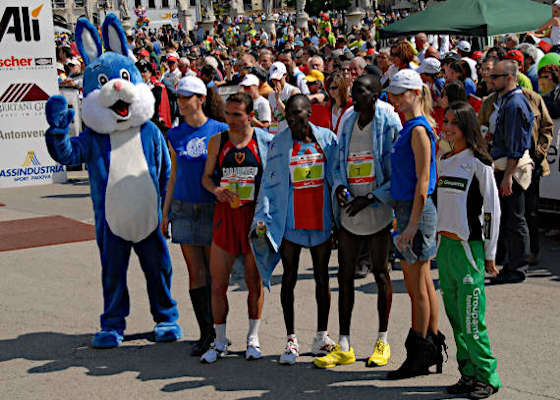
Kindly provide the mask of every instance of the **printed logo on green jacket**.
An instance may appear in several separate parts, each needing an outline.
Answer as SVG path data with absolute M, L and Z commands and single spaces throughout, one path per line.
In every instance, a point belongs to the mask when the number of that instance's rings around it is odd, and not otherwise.
M 462 191 L 466 191 L 468 182 L 468 179 L 464 178 L 443 176 L 438 179 L 438 188 L 447 188 L 454 189 Z

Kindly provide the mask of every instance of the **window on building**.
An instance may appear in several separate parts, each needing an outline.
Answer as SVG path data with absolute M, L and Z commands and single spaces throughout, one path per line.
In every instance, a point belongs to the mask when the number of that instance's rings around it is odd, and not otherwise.
M 190 0 L 190 6 L 196 6 L 196 0 Z
M 52 8 L 66 8 L 66 0 L 52 0 Z
M 148 0 L 148 8 L 153 8 L 157 7 L 155 5 L 155 0 Z
M 84 7 L 84 0 L 74 0 L 74 7 L 80 7 L 78 8 Z
M 135 0 L 135 8 L 143 7 L 142 6 L 142 1 L 140 0 Z
M 164 8 L 169 8 L 169 0 L 162 0 L 161 3 L 161 7 Z

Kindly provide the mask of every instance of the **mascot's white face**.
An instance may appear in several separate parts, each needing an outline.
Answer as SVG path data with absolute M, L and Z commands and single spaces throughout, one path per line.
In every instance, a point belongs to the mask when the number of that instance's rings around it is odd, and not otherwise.
M 128 44 L 118 20 L 109 14 L 109 23 L 104 24 L 103 29 L 105 47 L 112 50 L 101 54 L 101 41 L 94 27 L 84 21 L 76 32 L 78 48 L 87 66 L 84 72 L 84 86 L 83 90 L 84 98 L 82 106 L 82 119 L 89 128 L 99 133 L 108 134 L 140 126 L 153 117 L 155 100 L 150 89 L 144 82 L 133 61 L 129 58 Z

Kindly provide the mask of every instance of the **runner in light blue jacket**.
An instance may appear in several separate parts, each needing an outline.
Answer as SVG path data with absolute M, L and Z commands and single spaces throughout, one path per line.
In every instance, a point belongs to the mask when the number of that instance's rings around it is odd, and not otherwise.
M 312 352 L 316 354 L 326 354 L 326 348 L 335 343 L 328 337 L 327 329 L 330 300 L 328 266 L 331 250 L 330 238 L 333 224 L 331 193 L 338 154 L 336 135 L 332 131 L 315 126 L 307 121 L 312 108 L 306 95 L 294 95 L 287 101 L 286 116 L 289 128 L 279 133 L 272 141 L 268 150 L 267 165 L 263 175 L 250 237 L 252 248 L 260 275 L 266 286 L 270 288 L 270 278 L 275 267 L 281 258 L 284 269 L 282 280 L 281 298 L 288 339 L 286 349 L 280 358 L 280 363 L 293 364 L 300 353 L 295 335 L 293 302 L 301 247 L 310 247 L 313 263 L 318 309 L 317 334 L 313 343 Z M 266 237 L 255 235 L 255 229 L 259 221 L 265 222 Z

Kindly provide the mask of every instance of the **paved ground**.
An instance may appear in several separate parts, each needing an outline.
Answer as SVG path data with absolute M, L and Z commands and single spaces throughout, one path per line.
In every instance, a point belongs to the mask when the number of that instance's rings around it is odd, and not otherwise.
M 153 328 L 146 295 L 144 279 L 135 256 L 131 260 L 129 281 L 132 309 L 128 319 L 127 340 L 121 348 L 103 351 L 91 349 L 88 345 L 94 332 L 98 329 L 98 316 L 102 307 L 98 252 L 94 241 L 90 241 L 0 253 L 0 399 L 176 399 L 202 399 L 218 397 L 222 399 L 323 399 L 341 397 L 349 399 L 436 399 L 449 398 L 442 390 L 459 379 L 450 327 L 441 307 L 441 330 L 448 335 L 451 357 L 442 374 L 394 382 L 383 380 L 387 371 L 398 367 L 404 358 L 403 343 L 409 324 L 409 304 L 400 270 L 391 272 L 395 293 L 390 324 L 389 340 L 392 346 L 393 357 L 387 368 L 365 369 L 364 362 L 371 350 L 377 326 L 375 285 L 371 276 L 358 282 L 351 341 L 360 360 L 356 364 L 325 371 L 312 368 L 310 355 L 303 355 L 295 367 L 282 367 L 276 362 L 284 344 L 284 333 L 279 297 L 280 266 L 274 277 L 271 293 L 267 293 L 260 337 L 265 356 L 262 361 L 246 362 L 243 357 L 247 325 L 245 299 L 247 294 L 239 275 L 235 277 L 229 294 L 231 310 L 228 322 L 228 335 L 232 341 L 232 355 L 214 365 L 202 365 L 188 354 L 190 343 L 198 334 L 187 290 L 186 267 L 177 246 L 171 246 L 174 269 L 173 293 L 178 302 L 185 339 L 173 344 L 154 344 L 148 334 Z M 530 278 L 522 285 L 487 287 L 489 333 L 504 387 L 494 399 L 560 399 L 560 385 L 558 333 L 560 329 L 560 242 L 547 240 L 540 267 L 532 269 Z M 93 223 L 88 184 L 81 173 L 73 173 L 73 183 L 0 190 L 0 221 L 48 215 L 61 215 L 85 222 Z M 300 268 L 300 280 L 296 289 L 297 315 L 297 333 L 305 351 L 309 351 L 315 328 L 314 288 L 309 253 L 305 252 Z M 338 337 L 336 258 L 334 253 L 331 262 L 332 307 L 329 326 L 334 338 Z

